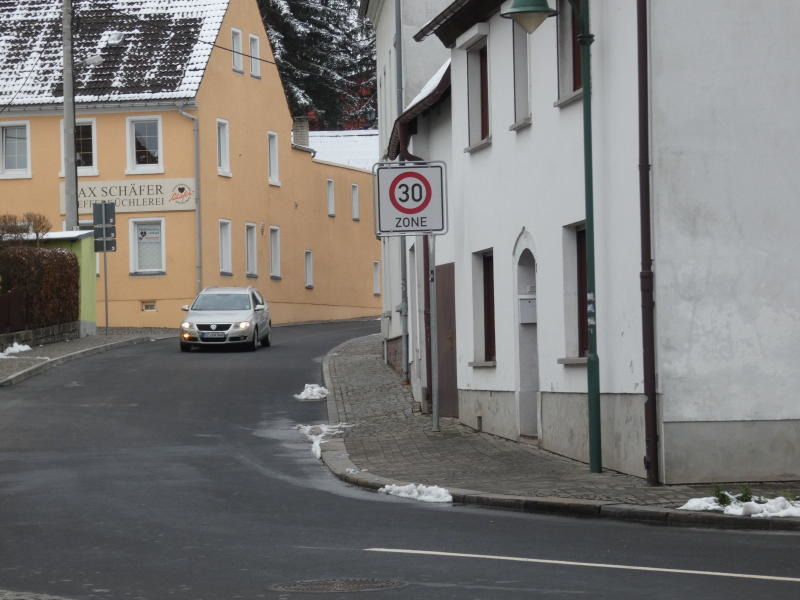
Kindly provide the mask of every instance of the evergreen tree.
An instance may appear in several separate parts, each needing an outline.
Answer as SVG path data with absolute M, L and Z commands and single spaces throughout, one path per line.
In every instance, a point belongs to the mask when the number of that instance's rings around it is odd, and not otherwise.
M 310 126 L 314 129 L 350 129 L 374 127 L 376 122 L 375 36 L 370 25 L 358 16 L 358 0 L 258 0 L 292 114 L 309 116 Z

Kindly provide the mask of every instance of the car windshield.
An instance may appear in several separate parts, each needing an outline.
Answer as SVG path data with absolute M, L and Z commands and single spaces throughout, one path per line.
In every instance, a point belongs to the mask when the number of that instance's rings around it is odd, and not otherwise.
M 217 294 L 203 294 L 198 296 L 191 308 L 193 310 L 205 311 L 234 310 L 247 310 L 251 308 L 249 294 L 233 293 L 228 294 L 222 293 Z

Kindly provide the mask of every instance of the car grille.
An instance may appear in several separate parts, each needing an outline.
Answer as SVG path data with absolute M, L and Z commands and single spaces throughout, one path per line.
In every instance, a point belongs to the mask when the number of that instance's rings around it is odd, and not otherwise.
M 197 324 L 197 329 L 201 331 L 226 331 L 230 329 L 231 325 L 229 322 L 225 324 L 215 324 L 215 328 L 213 330 L 211 324 Z

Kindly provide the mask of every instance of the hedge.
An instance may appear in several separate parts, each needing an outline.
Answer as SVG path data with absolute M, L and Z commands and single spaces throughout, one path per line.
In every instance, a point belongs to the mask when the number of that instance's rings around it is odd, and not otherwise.
M 67 250 L 58 248 L 53 249 L 27 246 L 0 247 L 0 293 L 6 294 L 13 291 L 17 294 L 22 293 L 25 307 L 21 323 L 12 325 L 18 330 L 25 330 L 79 320 L 79 264 L 76 256 Z

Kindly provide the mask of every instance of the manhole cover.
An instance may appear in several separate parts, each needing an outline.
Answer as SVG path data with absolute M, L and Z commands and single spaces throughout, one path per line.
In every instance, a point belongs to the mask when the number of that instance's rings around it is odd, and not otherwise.
M 273 591 L 296 592 L 317 592 L 321 593 L 332 592 L 350 592 L 375 591 L 400 588 L 406 585 L 404 581 L 396 580 L 370 579 L 347 578 L 343 579 L 309 580 L 277 584 L 271 587 Z

